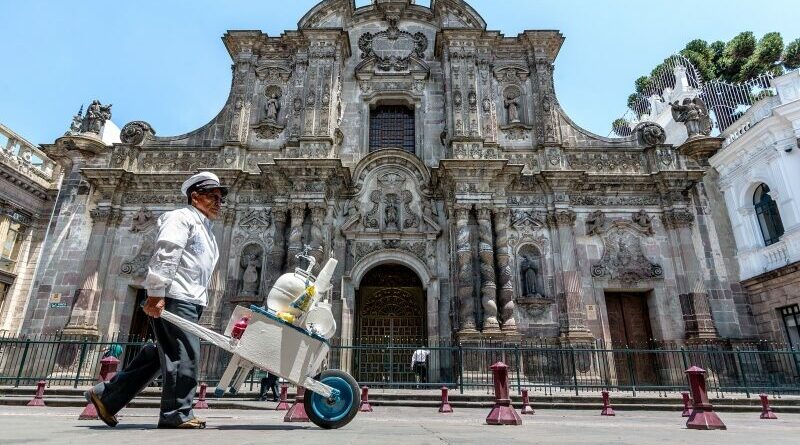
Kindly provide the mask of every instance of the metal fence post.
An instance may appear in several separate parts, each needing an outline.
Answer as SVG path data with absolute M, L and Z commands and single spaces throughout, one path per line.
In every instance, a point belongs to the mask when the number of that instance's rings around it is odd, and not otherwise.
M 464 390 L 463 371 L 464 367 L 463 358 L 463 349 L 461 344 L 459 342 L 458 347 L 458 358 L 459 374 L 458 378 L 459 384 L 459 390 L 460 394 L 464 394 Z
M 576 396 L 579 395 L 578 387 L 577 374 L 577 369 L 576 362 L 575 351 L 573 346 L 570 346 L 570 352 L 572 367 L 573 379 L 575 392 Z
M 515 352 L 516 368 L 516 372 L 518 392 L 521 395 L 522 390 L 521 385 L 520 370 L 522 366 L 520 350 L 519 349 L 519 345 L 515 345 Z
M 15 387 L 19 387 L 20 380 L 24 369 L 24 365 L 27 357 L 30 345 L 30 339 L 26 339 L 25 345 L 20 363 L 15 384 Z
M 80 379 L 81 369 L 85 360 L 86 351 L 87 347 L 87 342 L 85 338 L 82 343 L 78 366 L 73 388 L 77 388 Z
M 750 394 L 748 384 L 746 373 L 742 360 L 740 348 L 739 350 L 738 346 L 735 350 L 740 374 L 742 378 L 742 383 L 743 383 L 747 399 L 750 398 Z
M 626 355 L 629 375 L 632 387 L 631 385 L 633 397 L 636 397 L 636 385 L 637 385 L 635 372 L 635 368 L 633 363 L 632 352 L 626 344 Z

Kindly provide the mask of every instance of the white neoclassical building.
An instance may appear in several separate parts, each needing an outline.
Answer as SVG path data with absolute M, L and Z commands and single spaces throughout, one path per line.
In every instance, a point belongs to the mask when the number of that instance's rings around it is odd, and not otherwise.
M 771 83 L 776 93 L 757 102 L 720 135 L 724 140 L 721 150 L 709 159 L 710 163 L 719 174 L 719 183 L 731 222 L 737 250 L 737 261 L 743 286 L 748 290 L 759 334 L 780 341 L 790 341 L 794 347 L 800 346 L 800 333 L 798 326 L 800 318 L 800 204 L 800 103 L 800 72 L 795 71 L 773 79 Z

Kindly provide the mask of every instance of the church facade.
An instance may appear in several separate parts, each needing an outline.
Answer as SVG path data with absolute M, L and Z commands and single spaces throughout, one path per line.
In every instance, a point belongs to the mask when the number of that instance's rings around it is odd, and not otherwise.
M 144 296 L 141 285 L 154 244 L 157 215 L 186 204 L 179 185 L 196 170 L 213 170 L 231 190 L 215 231 L 222 253 L 202 322 L 213 328 L 223 327 L 236 304 L 261 304 L 277 276 L 297 266 L 296 254 L 306 249 L 319 260 L 332 256 L 340 260 L 330 298 L 338 324 L 336 339 L 344 343 L 458 341 L 552 339 L 568 346 L 601 340 L 614 345 L 643 345 L 652 339 L 685 342 L 712 339 L 747 339 L 755 336 L 747 299 L 730 270 L 734 251 L 724 214 L 706 177 L 708 152 L 667 145 L 662 127 L 642 122 L 628 138 L 604 138 L 578 127 L 559 105 L 553 82 L 554 64 L 564 38 L 558 31 L 527 31 L 512 37 L 490 30 L 477 12 L 462 0 L 433 0 L 428 8 L 407 0 L 378 0 L 358 9 L 351 0 L 325 0 L 300 19 L 298 28 L 273 37 L 258 31 L 229 31 L 222 39 L 233 60 L 231 93 L 223 109 L 205 126 L 181 136 L 160 136 L 145 120 L 125 124 L 118 143 L 106 144 L 89 133 L 75 132 L 44 147 L 66 172 L 47 243 L 27 314 L 25 332 L 102 336 L 117 333 L 139 335 L 147 329 L 137 305 Z M 55 294 L 66 306 L 49 305 Z

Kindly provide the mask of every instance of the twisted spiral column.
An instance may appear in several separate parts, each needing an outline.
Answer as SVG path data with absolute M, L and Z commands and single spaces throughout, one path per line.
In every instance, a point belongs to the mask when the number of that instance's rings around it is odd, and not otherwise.
M 455 209 L 456 223 L 456 241 L 458 272 L 458 294 L 459 310 L 460 332 L 475 332 L 476 325 L 475 321 L 473 293 L 472 266 L 472 252 L 470 234 L 468 225 L 469 219 L 469 207 L 458 207 Z
M 483 308 L 483 332 L 499 330 L 499 323 L 497 317 L 497 292 L 496 279 L 494 267 L 494 249 L 492 233 L 491 210 L 488 208 L 482 208 L 478 210 L 479 239 L 479 250 L 481 285 L 481 300 Z
M 305 213 L 305 204 L 299 204 L 294 206 L 290 210 L 291 219 L 290 224 L 290 231 L 287 257 L 288 270 L 291 271 L 297 267 L 298 261 L 295 255 L 297 255 L 302 249 L 302 232 Z
M 510 261 L 510 250 L 508 244 L 508 236 L 509 214 L 508 209 L 500 209 L 495 212 L 494 217 L 496 238 L 495 238 L 497 266 L 499 271 L 498 284 L 499 288 L 498 301 L 500 309 L 500 318 L 502 322 L 501 329 L 505 331 L 516 331 L 517 327 L 514 315 L 515 306 L 512 280 L 513 276 Z

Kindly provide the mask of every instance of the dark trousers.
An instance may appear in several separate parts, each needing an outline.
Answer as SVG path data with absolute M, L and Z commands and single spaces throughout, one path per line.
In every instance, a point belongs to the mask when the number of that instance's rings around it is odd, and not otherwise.
M 266 400 L 267 394 L 271 389 L 273 395 L 273 399 L 278 399 L 278 376 L 268 373 L 269 374 L 261 379 L 260 392 L 260 400 Z
M 194 418 L 192 404 L 198 383 L 198 365 L 200 349 L 200 340 L 196 335 L 187 333 L 175 326 L 159 318 L 151 320 L 157 344 L 147 343 L 126 368 L 116 374 L 110 382 L 98 384 L 95 389 L 105 407 L 113 414 L 117 413 L 160 374 L 162 375 L 162 392 L 159 424 L 178 425 Z M 165 308 L 169 312 L 196 323 L 199 319 L 204 307 L 195 304 L 167 298 Z
M 413 370 L 419 383 L 427 383 L 427 364 L 423 362 L 415 362 L 413 366 Z

